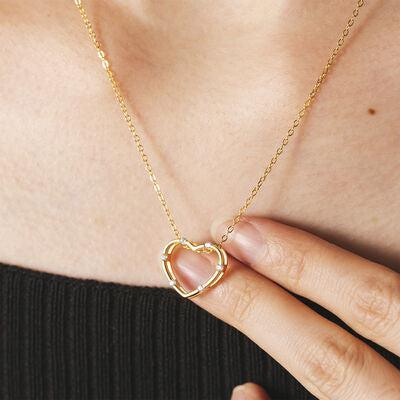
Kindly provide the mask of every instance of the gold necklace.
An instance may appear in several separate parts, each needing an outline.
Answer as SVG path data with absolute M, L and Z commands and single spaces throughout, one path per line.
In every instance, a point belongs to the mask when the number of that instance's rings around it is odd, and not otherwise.
M 132 135 L 139 154 L 176 238 L 166 245 L 161 256 L 161 263 L 170 285 L 183 297 L 190 298 L 198 295 L 206 289 L 214 286 L 224 276 L 228 268 L 228 257 L 222 245 L 228 238 L 260 190 L 275 164 L 289 142 L 290 137 L 293 136 L 298 126 L 313 102 L 333 63 L 350 32 L 350 30 L 359 14 L 359 10 L 364 4 L 364 0 L 358 0 L 355 7 L 330 56 L 327 63 L 293 122 L 275 153 L 265 168 L 263 173 L 238 212 L 234 217 L 219 241 L 215 243 L 210 242 L 199 244 L 182 237 L 157 180 L 148 156 L 145 152 L 142 142 L 127 108 L 126 103 L 116 80 L 116 75 L 112 70 L 91 23 L 81 0 L 74 0 L 90 37 L 108 77 L 125 120 Z M 216 253 L 217 259 L 214 272 L 208 280 L 193 290 L 189 291 L 184 288 L 177 279 L 172 264 L 172 254 L 179 245 L 196 253 Z

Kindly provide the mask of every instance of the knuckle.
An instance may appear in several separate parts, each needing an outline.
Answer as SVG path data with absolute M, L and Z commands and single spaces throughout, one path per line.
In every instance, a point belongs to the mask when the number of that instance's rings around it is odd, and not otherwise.
M 327 337 L 316 345 L 308 349 L 304 359 L 305 370 L 305 379 L 322 395 L 327 398 L 336 397 L 342 398 L 352 385 L 349 385 L 352 376 L 355 372 L 359 373 L 364 366 L 365 362 L 365 356 L 361 344 L 357 341 L 346 339 L 341 339 L 338 334 L 336 337 Z
M 257 299 L 259 290 L 248 278 L 242 278 L 239 285 L 231 285 L 226 288 L 226 292 L 224 297 L 226 300 L 226 307 L 234 324 L 240 327 L 252 318 L 255 313 Z
M 292 289 L 299 286 L 303 278 L 307 256 L 307 251 L 295 245 L 283 243 L 279 241 L 272 241 L 266 245 L 262 259 L 262 261 L 269 270 L 271 272 L 275 275 L 282 277 L 283 276 L 287 282 L 287 283 Z
M 391 331 L 395 329 L 395 325 L 399 323 L 400 317 L 400 279 L 397 274 L 393 279 L 384 281 L 375 278 L 369 279 L 356 286 L 351 296 L 350 305 L 350 309 L 354 319 L 363 331 L 363 334 L 371 338 L 387 336 Z

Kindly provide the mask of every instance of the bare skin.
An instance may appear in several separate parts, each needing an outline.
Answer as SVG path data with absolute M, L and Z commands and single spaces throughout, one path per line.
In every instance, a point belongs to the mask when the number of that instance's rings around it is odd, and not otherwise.
M 197 241 L 208 239 L 212 221 L 229 217 L 238 209 L 311 89 L 353 7 L 353 2 L 298 1 L 289 8 L 289 2 L 240 2 L 220 1 L 147 3 L 91 1 L 86 4 L 137 119 L 147 149 L 183 235 Z M 18 1 L 0 3 L 0 46 L 4 56 L 1 63 L 0 134 L 0 261 L 73 277 L 142 285 L 166 285 L 158 263 L 160 249 L 173 236 L 143 169 L 104 74 L 72 1 L 42 1 L 39 8 L 34 2 Z M 372 1 L 362 12 L 360 24 L 322 90 L 318 100 L 252 208 L 251 214 L 267 216 L 308 230 L 347 249 L 395 269 L 400 269 L 400 248 L 398 244 L 400 209 L 399 109 L 400 89 L 396 72 L 400 59 L 398 40 L 400 29 L 397 1 Z
M 252 213 L 311 231 L 318 236 L 263 218 L 248 219 L 248 225 L 239 225 L 226 249 L 232 256 L 232 276 L 194 302 L 245 333 L 288 369 L 307 388 L 321 399 L 398 399 L 400 372 L 364 343 L 299 302 L 283 288 L 309 298 L 335 313 L 357 332 L 399 355 L 399 281 L 400 253 L 398 243 L 400 215 L 400 172 L 398 106 L 400 99 L 398 80 L 400 19 L 396 0 L 372 1 L 363 11 L 357 30 L 335 66 L 316 103 L 254 204 Z M 214 240 L 222 234 L 218 221 L 234 214 L 254 184 L 314 83 L 352 9 L 352 2 L 287 1 L 195 1 L 89 1 L 88 10 L 136 116 L 146 147 L 183 235 L 198 242 L 209 238 L 212 221 Z M 19 0 L 0 4 L 0 45 L 6 55 L 1 61 L 0 136 L 0 261 L 51 273 L 136 285 L 165 286 L 159 266 L 160 249 L 172 236 L 149 181 L 143 170 L 108 83 L 72 2 L 41 2 L 39 6 Z M 236 388 L 233 399 L 268 399 L 267 394 L 253 383 Z M 184 251 L 176 260 L 183 272 L 191 269 L 194 261 Z M 321 237 L 350 251 L 331 245 Z

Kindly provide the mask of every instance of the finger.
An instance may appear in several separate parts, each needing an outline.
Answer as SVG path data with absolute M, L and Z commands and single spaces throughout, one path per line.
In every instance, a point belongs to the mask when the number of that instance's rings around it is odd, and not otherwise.
M 271 400 L 267 394 L 262 387 L 253 383 L 245 383 L 234 388 L 232 395 L 231 400 Z
M 308 298 L 330 310 L 361 335 L 378 343 L 400 356 L 400 275 L 392 270 L 351 253 L 301 230 L 263 218 L 253 218 L 247 217 L 239 223 L 224 246 L 226 250 L 244 263 L 293 292 Z M 226 225 L 222 224 L 215 230 L 214 235 L 219 235 Z
M 218 285 L 193 299 L 194 302 L 214 315 L 240 330 L 278 361 L 308 389 L 319 398 L 339 399 L 343 400 L 356 398 L 369 399 L 397 399 L 400 392 L 400 373 L 388 362 L 364 343 L 330 321 L 325 319 L 298 300 L 278 285 L 231 257 L 230 262 L 230 269 Z M 175 266 L 183 275 L 187 270 L 191 271 L 190 279 L 198 278 L 194 285 L 202 283 L 209 277 L 204 272 L 210 264 L 209 258 L 204 258 L 197 254 L 188 251 L 180 253 L 173 261 Z M 202 262 L 206 268 L 200 267 Z

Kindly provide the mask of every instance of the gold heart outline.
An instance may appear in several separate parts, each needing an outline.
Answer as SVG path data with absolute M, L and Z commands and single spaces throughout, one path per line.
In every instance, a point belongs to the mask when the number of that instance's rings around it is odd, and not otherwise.
M 217 244 L 208 242 L 203 244 L 194 243 L 186 239 L 177 239 L 169 242 L 165 247 L 161 258 L 162 264 L 162 268 L 168 279 L 171 286 L 184 298 L 192 298 L 200 294 L 207 289 L 216 285 L 227 271 L 228 263 L 228 258 L 225 250 L 218 246 Z M 218 260 L 215 271 L 207 281 L 191 291 L 186 290 L 180 283 L 175 275 L 171 261 L 171 257 L 174 250 L 180 246 L 197 253 L 208 253 L 215 252 Z

